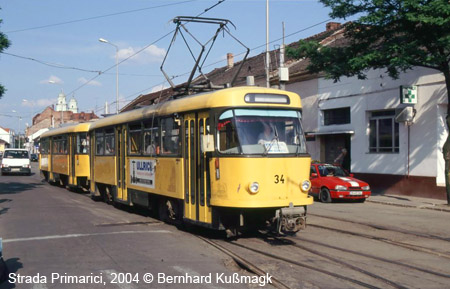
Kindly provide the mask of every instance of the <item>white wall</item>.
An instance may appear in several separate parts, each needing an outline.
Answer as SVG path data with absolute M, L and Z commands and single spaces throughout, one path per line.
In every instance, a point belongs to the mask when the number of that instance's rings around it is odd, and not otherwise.
M 1 128 L 0 129 L 0 139 L 1 139 L 8 143 L 9 144 L 13 144 L 13 136 L 12 131 L 8 132 Z
M 299 93 L 302 97 L 304 112 L 304 125 L 305 131 L 338 131 L 351 130 L 355 132 L 351 138 L 351 172 L 407 175 L 409 162 L 409 174 L 413 176 L 421 176 L 436 177 L 441 174 L 443 158 L 440 149 L 447 135 L 446 128 L 442 126 L 442 113 L 445 117 L 445 112 L 447 100 L 444 80 L 442 74 L 430 69 L 416 68 L 415 70 L 402 74 L 398 80 L 394 80 L 387 76 L 382 69 L 369 71 L 367 80 L 359 80 L 355 78 L 342 78 L 340 82 L 335 83 L 331 80 L 322 78 L 289 85 L 286 89 Z M 403 123 L 399 123 L 399 135 L 400 149 L 399 153 L 369 153 L 369 120 L 370 112 L 375 110 L 394 109 L 400 107 L 399 90 L 400 85 L 408 86 L 413 85 L 418 85 L 418 102 L 414 107 L 417 111 L 414 124 L 410 127 L 409 140 L 410 147 L 408 160 L 408 127 Z M 341 107 L 351 107 L 351 124 L 323 126 L 320 110 Z M 319 141 L 308 142 L 308 148 L 314 159 L 320 159 Z

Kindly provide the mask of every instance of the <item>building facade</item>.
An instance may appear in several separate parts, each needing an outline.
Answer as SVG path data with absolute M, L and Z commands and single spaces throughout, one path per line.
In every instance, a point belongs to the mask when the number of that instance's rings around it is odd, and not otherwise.
M 304 127 L 307 137 L 308 150 L 314 160 L 325 162 L 332 162 L 340 154 L 341 148 L 345 148 L 347 152 L 343 165 L 357 176 L 371 184 L 375 192 L 422 196 L 445 199 L 444 160 L 442 154 L 442 147 L 448 134 L 445 124 L 445 118 L 447 107 L 447 96 L 443 75 L 432 70 L 416 67 L 415 69 L 404 74 L 397 80 L 390 79 L 382 70 L 369 71 L 367 80 L 359 80 L 355 78 L 344 78 L 339 82 L 319 78 L 288 84 L 287 90 L 298 92 L 302 98 L 304 118 Z M 416 103 L 401 103 L 401 87 L 416 87 Z M 405 111 L 411 111 L 409 118 L 402 117 Z
M 14 135 L 12 130 L 7 128 L 0 127 L 0 151 L 4 151 L 4 149 L 9 147 L 14 144 Z

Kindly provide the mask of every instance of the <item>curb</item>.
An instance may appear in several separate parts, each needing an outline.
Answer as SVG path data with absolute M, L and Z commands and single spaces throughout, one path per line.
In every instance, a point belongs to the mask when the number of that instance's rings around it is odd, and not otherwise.
M 450 206 L 449 206 L 442 204 L 431 204 L 413 205 L 398 203 L 388 202 L 386 201 L 370 200 L 370 198 L 366 200 L 368 202 L 385 205 L 390 205 L 400 207 L 411 208 L 424 209 L 433 210 L 437 211 L 450 213 Z

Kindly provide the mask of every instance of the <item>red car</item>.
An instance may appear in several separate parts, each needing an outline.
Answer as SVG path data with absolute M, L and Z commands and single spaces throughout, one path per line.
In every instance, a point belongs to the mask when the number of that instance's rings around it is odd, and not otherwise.
M 349 199 L 362 202 L 371 195 L 370 187 L 367 183 L 353 177 L 353 174 L 348 174 L 342 167 L 335 165 L 320 163 L 311 163 L 311 172 L 310 176 L 311 184 L 310 195 L 317 196 L 320 201 L 329 203 L 334 199 Z

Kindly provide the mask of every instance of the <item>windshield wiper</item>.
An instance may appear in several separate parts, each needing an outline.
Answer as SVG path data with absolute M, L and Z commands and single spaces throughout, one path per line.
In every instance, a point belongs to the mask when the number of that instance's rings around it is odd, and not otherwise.
M 273 145 L 275 140 L 277 141 L 277 144 L 278 146 L 279 138 L 276 126 L 274 128 L 274 138 L 270 141 L 269 146 L 267 146 L 264 144 L 263 143 L 265 150 L 263 154 L 265 157 L 271 149 Z
M 300 134 L 298 130 L 298 128 L 296 128 L 295 131 L 296 135 L 295 135 L 296 151 L 296 155 L 300 154 L 299 153 L 300 141 Z

